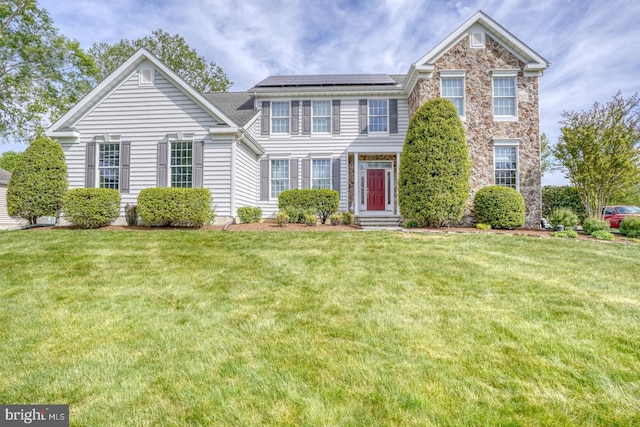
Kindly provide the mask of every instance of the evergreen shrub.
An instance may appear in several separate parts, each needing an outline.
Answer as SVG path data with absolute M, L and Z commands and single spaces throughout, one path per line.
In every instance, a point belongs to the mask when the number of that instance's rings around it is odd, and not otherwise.
M 489 186 L 480 189 L 476 194 L 474 200 L 474 204 L 475 218 L 477 223 L 488 224 L 495 229 L 513 229 L 521 227 L 525 224 L 525 204 L 523 195 L 513 188 L 498 186 Z
M 109 225 L 119 217 L 121 198 L 119 191 L 115 189 L 99 188 L 78 188 L 69 190 L 65 193 L 62 199 L 62 207 L 66 220 L 75 226 L 85 229 L 90 229 L 103 227 Z
M 150 226 L 177 226 L 198 228 L 213 221 L 215 214 L 211 207 L 212 197 L 209 190 L 204 188 L 148 188 L 141 191 L 137 200 L 137 212 L 143 222 Z

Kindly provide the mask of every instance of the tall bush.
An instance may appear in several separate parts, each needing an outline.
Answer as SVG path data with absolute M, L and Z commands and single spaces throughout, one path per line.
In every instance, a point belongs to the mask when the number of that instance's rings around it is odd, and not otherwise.
M 72 224 L 81 228 L 89 229 L 103 227 L 109 225 L 119 217 L 121 197 L 119 191 L 114 189 L 98 188 L 80 188 L 67 191 L 62 199 L 62 209 L 67 220 Z
M 141 191 L 137 200 L 137 213 L 145 224 L 152 226 L 178 226 L 199 228 L 213 220 L 215 215 L 211 207 L 212 197 L 209 190 L 204 188 L 148 188 Z
M 448 100 L 437 98 L 426 101 L 415 113 L 410 121 L 401 157 L 399 175 L 399 204 L 402 215 L 407 219 L 418 220 L 422 225 L 439 226 L 459 222 L 462 218 L 469 193 L 470 165 L 464 127 L 453 104 Z
M 544 186 L 542 189 L 542 213 L 544 217 L 549 218 L 554 210 L 561 208 L 568 208 L 578 215 L 580 222 L 583 222 L 586 216 L 586 211 L 579 194 L 578 190 L 572 186 Z
M 338 191 L 326 189 L 291 189 L 280 192 L 278 205 L 280 209 L 286 211 L 290 217 L 301 218 L 304 222 L 304 216 L 310 212 L 316 214 L 320 219 L 322 224 L 325 224 L 327 219 L 333 214 L 338 211 L 339 203 L 339 195 Z
M 60 145 L 52 139 L 47 137 L 39 137 L 32 141 L 27 149 L 18 159 L 8 185 L 7 194 L 7 204 L 9 216 L 23 218 L 28 220 L 30 224 L 35 224 L 38 217 L 47 216 L 55 216 L 60 206 L 62 197 L 67 189 L 67 170 L 64 153 Z
M 475 218 L 477 223 L 489 224 L 492 228 L 499 229 L 512 229 L 522 227 L 525 223 L 525 204 L 523 195 L 513 188 L 498 186 L 489 186 L 481 189 L 475 194 L 474 203 Z

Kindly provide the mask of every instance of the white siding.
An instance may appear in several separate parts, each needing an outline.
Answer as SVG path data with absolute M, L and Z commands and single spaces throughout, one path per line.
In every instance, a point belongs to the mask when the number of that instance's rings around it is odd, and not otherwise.
M 237 143 L 236 160 L 236 168 L 235 172 L 236 178 L 235 187 L 236 205 L 236 209 L 243 206 L 248 206 L 252 207 L 257 206 L 258 188 L 258 179 L 259 174 L 258 163 L 255 155 L 244 143 Z
M 213 142 L 205 142 L 203 164 L 204 162 L 204 175 L 203 186 L 210 189 L 213 196 L 213 202 L 217 217 L 231 217 L 231 187 L 230 183 L 231 171 L 231 140 L 216 140 Z
M 0 183 L 0 229 L 4 229 L 15 228 L 26 223 L 26 221 L 17 220 L 9 216 L 7 210 L 7 201 L 6 197 L 7 191 L 7 184 Z

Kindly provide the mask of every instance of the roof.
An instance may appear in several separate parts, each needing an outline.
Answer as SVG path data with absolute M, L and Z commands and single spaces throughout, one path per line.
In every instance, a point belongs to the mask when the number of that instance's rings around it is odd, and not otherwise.
M 10 179 L 11 175 L 11 173 L 1 168 L 0 169 L 0 183 L 8 183 Z
M 258 111 L 255 107 L 254 98 L 247 92 L 216 92 L 212 93 L 206 93 L 202 95 L 224 113 L 228 117 L 239 126 L 242 127 L 251 121 L 258 113 Z
M 322 75 L 282 75 L 270 76 L 256 84 L 255 87 L 289 87 L 312 86 L 357 86 L 390 85 L 397 85 L 396 81 L 388 75 L 384 74 L 324 74 Z

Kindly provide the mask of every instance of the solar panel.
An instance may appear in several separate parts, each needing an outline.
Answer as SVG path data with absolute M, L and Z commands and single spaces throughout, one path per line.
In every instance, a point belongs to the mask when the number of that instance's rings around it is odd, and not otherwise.
M 326 75 L 303 75 L 281 76 L 270 76 L 255 85 L 257 87 L 284 87 L 307 86 L 343 86 L 366 85 L 395 85 L 397 82 L 389 76 L 384 74 L 330 74 Z

